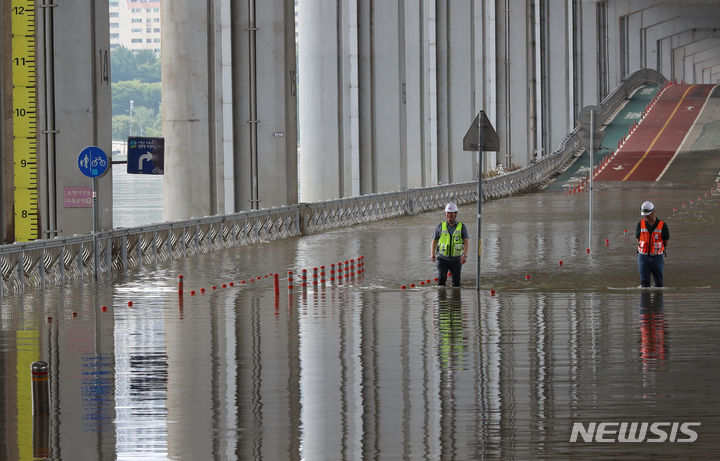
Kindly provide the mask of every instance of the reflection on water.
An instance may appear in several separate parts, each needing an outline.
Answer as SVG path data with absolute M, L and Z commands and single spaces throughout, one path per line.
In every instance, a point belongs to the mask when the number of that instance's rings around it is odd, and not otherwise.
M 641 354 L 643 366 L 643 386 L 646 391 L 643 397 L 650 397 L 654 394 L 656 379 L 656 373 L 665 371 L 665 362 L 668 349 L 666 345 L 666 325 L 664 316 L 663 293 L 645 291 L 641 293 L 640 307 Z
M 127 174 L 127 164 L 116 164 L 112 166 L 113 194 L 113 227 L 134 227 L 161 222 L 163 218 L 163 177 L 159 175 Z
M 588 459 L 625 457 L 714 458 L 720 455 L 720 417 L 713 404 L 720 371 L 720 314 L 717 309 L 720 261 L 715 240 L 719 216 L 716 196 L 675 214 L 671 211 L 676 192 L 659 189 L 651 197 L 673 229 L 673 245 L 665 266 L 666 290 L 651 292 L 638 290 L 634 235 L 625 239 L 623 229 L 633 229 L 647 191 L 601 191 L 598 195 L 595 246 L 588 256 L 586 202 L 552 193 L 535 194 L 488 203 L 484 209 L 482 292 L 474 293 L 474 261 L 463 270 L 463 288 L 424 286 L 404 291 L 398 286 L 435 276 L 426 248 L 442 213 L 431 213 L 151 265 L 92 284 L 76 283 L 4 297 L 0 313 L 1 459 L 30 459 L 44 444 L 51 459 L 292 459 Z M 695 444 L 569 442 L 573 422 L 701 422 Z M 258 275 L 328 265 L 358 255 L 366 256 L 366 273 L 343 281 L 343 286 L 312 286 L 289 295 L 283 279 L 279 297 L 274 294 L 272 279 Z M 29 390 L 29 363 L 42 359 L 51 367 L 51 412 L 46 433 L 32 415 Z M 186 292 L 180 297 L 176 287 L 178 273 L 184 274 Z M 473 216 L 472 205 L 461 208 L 461 219 Z

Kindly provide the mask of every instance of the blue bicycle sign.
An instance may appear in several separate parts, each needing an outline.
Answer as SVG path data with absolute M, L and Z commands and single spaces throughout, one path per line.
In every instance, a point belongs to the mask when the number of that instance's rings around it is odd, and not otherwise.
M 94 146 L 90 146 L 83 149 L 78 156 L 78 166 L 81 172 L 86 176 L 92 178 L 98 178 L 103 176 L 108 170 L 108 166 L 109 162 L 107 156 L 101 148 Z

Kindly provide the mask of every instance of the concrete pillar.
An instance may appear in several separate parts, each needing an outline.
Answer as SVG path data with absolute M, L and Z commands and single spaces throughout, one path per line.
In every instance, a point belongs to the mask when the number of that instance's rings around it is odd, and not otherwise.
M 448 63 L 449 59 L 448 54 L 448 0 L 436 0 L 435 36 L 436 42 L 436 73 L 437 95 L 437 143 L 438 147 L 437 160 L 438 183 L 446 184 L 451 182 L 452 159 L 450 145 L 450 134 L 448 133 L 449 119 L 448 111 L 450 110 L 448 99 L 448 84 L 449 74 Z
M 426 0 L 423 4 L 424 8 L 421 12 L 422 56 L 421 104 L 422 112 L 422 139 L 424 155 L 423 174 L 425 180 L 424 185 L 433 185 L 438 183 L 438 156 L 437 133 L 437 75 L 435 71 L 437 64 L 437 57 L 436 50 L 437 46 L 436 29 L 435 0 Z
M 163 134 L 166 139 L 165 188 L 165 218 L 172 220 L 297 203 L 297 136 L 296 85 L 293 2 L 261 2 L 256 0 L 234 3 L 218 0 L 203 3 L 182 0 L 163 2 Z
M 530 122 L 534 101 L 529 97 L 532 72 L 531 24 L 528 4 L 499 0 L 497 4 L 498 13 L 496 17 L 498 45 L 497 52 L 499 59 L 497 96 L 498 102 L 498 122 L 496 128 L 500 141 L 501 156 L 498 161 L 506 166 L 514 165 L 523 166 L 528 163 L 532 146 L 532 134 Z
M 598 42 L 598 36 L 595 5 L 579 2 L 577 7 L 579 11 L 579 32 L 580 40 L 578 57 L 579 55 L 580 61 L 577 66 L 580 73 L 578 80 L 580 87 L 577 94 L 580 96 L 579 107 L 598 104 L 599 84 L 597 76 L 598 68 L 597 52 Z
M 52 60 L 54 81 L 48 83 L 55 91 L 40 84 L 44 81 L 39 78 L 38 94 L 41 99 L 38 117 L 39 150 L 41 191 L 40 199 L 42 212 L 41 220 L 42 238 L 57 235 L 70 235 L 91 232 L 93 228 L 92 219 L 92 208 L 64 208 L 64 191 L 66 187 L 92 187 L 92 180 L 84 176 L 78 169 L 77 158 L 82 149 L 91 145 L 99 146 L 110 158 L 111 150 L 111 107 L 108 5 L 101 2 L 86 2 L 75 0 L 60 4 L 52 9 L 52 16 L 45 19 L 52 22 Z M 98 181 L 98 230 L 112 230 L 112 174 L 108 168 L 108 173 Z M 48 129 L 46 114 L 49 110 L 55 130 L 54 146 L 51 151 L 42 133 Z M 52 223 L 48 215 L 51 207 L 56 216 Z M 47 72 L 42 62 L 40 66 L 42 72 Z M 49 197 L 55 197 L 50 204 Z
M 37 139 L 39 227 L 38 239 L 89 232 L 93 229 L 91 208 L 64 208 L 63 195 L 66 187 L 92 187 L 92 180 L 82 175 L 77 168 L 77 156 L 84 147 L 97 145 L 110 155 L 110 104 L 108 6 L 93 4 L 89 7 L 84 2 L 68 1 L 54 8 L 38 8 L 36 13 Z M 15 198 L 12 126 L 12 69 L 9 57 L 2 65 L 1 82 L 2 123 L 0 127 L 2 142 L 0 153 L 0 201 L 3 205 L 0 215 L 0 243 L 15 242 L 13 204 Z M 108 174 L 98 182 L 99 229 L 112 229 L 112 175 Z M 10 8 L 8 3 L 1 16 L 3 56 L 10 56 L 11 33 Z M 70 45 L 53 47 L 54 41 Z M 53 126 L 48 126 L 48 120 L 53 121 Z
M 70 0 L 49 8 L 41 8 L 36 4 L 36 58 L 37 136 L 39 239 L 92 232 L 93 207 L 64 208 L 64 191 L 68 187 L 92 188 L 92 180 L 80 173 L 77 164 L 77 156 L 83 148 L 92 145 L 100 147 L 110 156 L 111 150 L 111 109 L 108 4 Z M 13 180 L 14 172 L 12 127 L 12 70 L 8 59 L 1 65 L 2 97 L 2 147 L 0 155 L 0 200 L 3 204 L 3 211 L 0 217 L 0 243 L 10 243 L 15 240 L 13 206 L 14 199 Z M 105 230 L 112 229 L 112 175 L 110 172 L 98 180 L 98 229 Z M 3 5 L 1 35 L 4 56 L 10 56 L 11 36 L 10 7 L 8 3 Z
M 340 63 L 341 73 L 338 86 L 341 98 L 342 113 L 346 115 L 341 118 L 341 128 L 342 182 L 342 196 L 360 195 L 360 168 L 359 107 L 358 42 L 358 8 L 356 0 L 348 0 L 347 5 L 341 10 L 341 27 L 346 33 L 342 41 L 342 52 L 340 56 Z
M 538 150 L 543 149 L 547 155 L 557 148 L 564 137 L 573 129 L 574 123 L 573 115 L 572 92 L 570 87 L 569 70 L 570 37 L 569 22 L 570 13 L 567 3 L 555 4 L 551 14 L 546 15 L 547 23 L 547 43 L 545 47 L 546 59 L 548 60 L 547 73 L 548 90 L 544 104 L 552 109 L 547 111 L 546 128 L 548 135 L 544 140 L 544 144 L 536 146 Z
M 342 115 L 340 104 L 342 96 L 337 84 L 341 76 L 338 61 L 342 51 L 343 36 L 338 36 L 337 18 L 343 2 L 319 1 L 301 1 L 298 5 L 298 38 L 300 145 L 300 191 L 301 201 L 306 202 L 337 198 L 343 195 L 344 178 L 342 173 L 341 140 L 342 133 L 340 121 Z
M 405 187 L 410 188 L 423 187 L 426 183 L 424 173 L 424 166 L 426 162 L 424 146 L 422 91 L 424 80 L 422 63 L 424 37 L 423 10 L 421 2 L 405 0 L 403 4 L 404 8 L 402 15 L 404 19 L 404 60 L 401 64 L 404 85 L 403 89 L 404 123 L 402 136 L 406 155 L 405 178 Z
M 358 121 L 360 153 L 359 157 L 360 171 L 360 194 L 367 194 L 372 193 L 377 190 L 376 150 L 374 134 L 375 128 L 375 121 L 372 116 L 374 104 L 373 91 L 373 70 L 375 65 L 373 43 L 373 31 L 371 27 L 373 11 L 371 7 L 373 2 L 366 0 L 358 0 L 357 6 L 358 10 L 358 95 L 360 116 Z
M 407 153 L 402 151 L 401 134 L 401 120 L 404 116 L 403 91 L 400 63 L 405 42 L 400 43 L 399 27 L 403 22 L 397 2 L 373 2 L 372 33 L 373 62 L 372 77 L 373 112 L 369 115 L 374 119 L 374 137 L 376 188 L 373 192 L 384 192 L 405 189 L 403 169 L 407 161 Z
M 476 49 L 480 50 L 482 61 L 481 71 L 477 77 L 481 79 L 482 92 L 480 109 L 484 110 L 489 120 L 496 129 L 500 120 L 497 110 L 497 71 L 498 65 L 497 57 L 496 7 L 496 2 L 482 2 L 481 20 L 482 34 L 475 34 L 481 38 L 481 44 Z M 483 171 L 495 169 L 498 162 L 498 152 L 483 152 Z
M 398 3 L 347 0 L 339 3 L 307 2 L 299 4 L 300 117 L 301 145 L 300 164 L 302 201 L 313 201 L 345 196 L 403 189 L 424 185 L 424 166 L 429 163 L 424 156 L 422 106 L 425 75 L 421 64 L 424 60 L 422 6 L 410 1 Z
M 207 3 L 188 0 L 164 0 L 161 7 L 163 52 L 162 57 L 162 111 L 163 135 L 165 139 L 164 210 L 165 220 L 177 220 L 216 214 L 217 202 L 214 186 L 216 181 L 215 166 L 217 154 L 214 144 L 210 146 L 212 105 L 211 85 L 215 70 L 208 54 L 214 19 Z
M 452 183 L 469 181 L 475 178 L 476 155 L 463 151 L 462 140 L 476 114 L 474 104 L 476 88 L 473 79 L 473 67 L 475 60 L 472 37 L 477 31 L 474 21 L 474 8 L 480 7 L 477 2 L 458 2 L 450 0 L 446 4 L 446 25 L 443 36 L 438 35 L 438 42 L 445 51 L 447 73 L 444 88 L 439 87 L 439 93 L 444 93 L 447 106 L 447 131 L 448 181 Z
M 234 121 L 234 135 L 235 159 L 234 163 L 236 210 L 256 209 L 296 203 L 298 198 L 297 183 L 297 85 L 294 2 L 290 0 L 268 2 L 257 0 L 232 3 L 232 42 Z

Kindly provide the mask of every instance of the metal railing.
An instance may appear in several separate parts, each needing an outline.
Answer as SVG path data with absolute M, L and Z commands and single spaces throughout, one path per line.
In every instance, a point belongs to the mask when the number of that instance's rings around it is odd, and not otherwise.
M 21 290 L 25 285 L 41 286 L 94 276 L 96 259 L 98 273 L 121 271 L 147 264 L 261 242 L 321 232 L 362 223 L 438 209 L 450 201 L 461 204 L 477 201 L 477 181 L 463 183 L 437 186 L 394 192 L 373 194 L 321 202 L 308 203 L 129 228 L 121 228 L 98 233 L 96 238 L 91 234 L 66 237 L 0 246 L 0 293 Z M 527 191 L 537 187 L 557 172 L 575 155 L 582 151 L 583 147 L 577 127 L 561 143 L 558 150 L 523 168 L 483 181 L 483 200 L 495 199 Z M 633 91 L 626 85 L 638 86 L 647 83 L 647 76 L 636 73 L 625 79 L 601 105 L 607 115 Z M 94 253 L 97 239 L 97 259 Z

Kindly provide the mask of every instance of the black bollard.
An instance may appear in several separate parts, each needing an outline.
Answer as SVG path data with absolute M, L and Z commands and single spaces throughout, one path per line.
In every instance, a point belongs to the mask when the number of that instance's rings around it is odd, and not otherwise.
M 35 415 L 33 418 L 33 456 L 35 460 L 39 460 L 50 459 L 49 440 L 49 421 L 50 417 L 47 415 Z
M 31 370 L 32 380 L 33 416 L 48 416 L 50 411 L 49 404 L 49 368 L 47 362 L 42 361 L 32 362 Z

